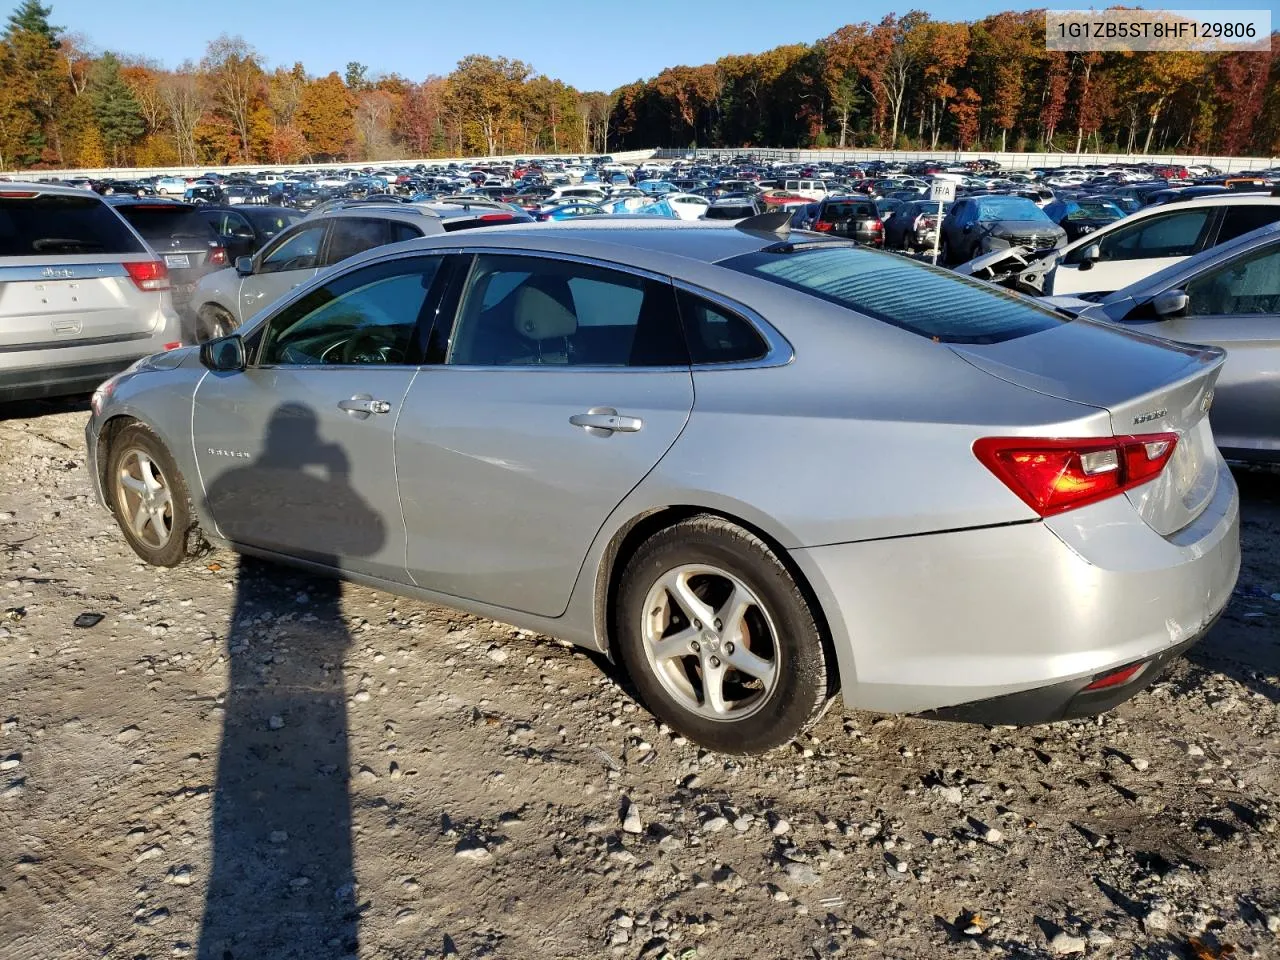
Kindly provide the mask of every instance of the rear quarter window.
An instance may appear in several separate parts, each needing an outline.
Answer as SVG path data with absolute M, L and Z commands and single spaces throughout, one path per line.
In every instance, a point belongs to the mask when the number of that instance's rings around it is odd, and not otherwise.
M 966 277 L 884 253 L 851 246 L 834 245 L 827 249 L 810 249 L 786 253 L 758 252 L 723 261 L 721 265 L 814 296 L 924 337 L 947 343 L 996 343 L 1049 329 L 1067 320 L 1017 296 Z
M 43 194 L 34 197 L 0 196 L 0 257 L 47 256 L 94 254 L 114 255 L 143 253 L 145 248 L 117 214 L 96 196 L 88 195 L 83 197 L 53 194 Z

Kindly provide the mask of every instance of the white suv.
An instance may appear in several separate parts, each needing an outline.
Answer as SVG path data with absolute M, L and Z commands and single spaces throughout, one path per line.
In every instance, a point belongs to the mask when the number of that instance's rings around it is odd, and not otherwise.
M 171 301 L 169 276 L 165 265 L 118 213 L 93 192 L 45 183 L 0 183 L 0 379 L 0 401 L 86 393 L 142 357 L 180 346 L 179 318 Z
M 1148 207 L 1075 240 L 1053 255 L 1030 265 L 1017 276 L 1018 288 L 1055 296 L 1110 293 L 1127 286 L 1195 254 L 1280 219 L 1280 198 L 1263 194 L 1228 193 Z

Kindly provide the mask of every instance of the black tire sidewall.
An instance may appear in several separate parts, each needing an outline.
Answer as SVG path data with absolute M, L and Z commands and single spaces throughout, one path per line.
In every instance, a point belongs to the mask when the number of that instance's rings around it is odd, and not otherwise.
M 186 558 L 188 533 L 194 522 L 187 485 L 165 445 L 152 431 L 139 423 L 124 428 L 112 441 L 108 453 L 105 485 L 108 502 L 126 540 L 137 555 L 149 564 L 166 567 L 176 566 Z M 143 450 L 159 465 L 171 495 L 173 526 L 171 537 L 164 547 L 158 549 L 142 542 L 133 534 L 117 495 L 117 481 L 121 461 L 126 453 L 133 449 Z
M 626 567 L 617 597 L 615 630 L 621 657 L 644 703 L 671 727 L 700 744 L 723 753 L 758 753 L 786 743 L 798 735 L 815 715 L 818 696 L 825 699 L 827 681 L 823 647 L 811 613 L 788 572 L 776 558 L 751 543 L 710 530 L 677 526 L 658 534 L 640 547 Z M 643 607 L 650 588 L 663 575 L 679 565 L 700 563 L 716 566 L 738 577 L 756 594 L 775 629 L 776 654 L 780 676 L 768 701 L 748 717 L 731 721 L 715 721 L 690 713 L 669 695 L 647 661 L 642 633 Z

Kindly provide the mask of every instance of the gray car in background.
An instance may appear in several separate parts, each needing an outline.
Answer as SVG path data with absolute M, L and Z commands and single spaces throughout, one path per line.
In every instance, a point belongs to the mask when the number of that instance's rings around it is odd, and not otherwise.
M 940 262 L 947 264 L 960 264 L 984 254 L 1015 247 L 1026 247 L 1033 251 L 1044 251 L 1064 247 L 1067 241 L 1066 232 L 1049 218 L 1036 203 L 1025 197 L 1006 195 L 982 195 L 959 198 L 948 211 L 941 225 Z
M 784 743 L 814 721 L 838 688 L 850 707 L 1003 723 L 1031 723 L 1099 712 L 1133 695 L 1206 631 L 1229 600 L 1239 569 L 1238 494 L 1204 416 L 1224 355 L 1062 315 L 977 281 L 838 239 L 785 232 L 786 210 L 730 226 L 696 222 L 587 220 L 444 235 L 367 252 L 299 286 L 232 335 L 146 363 L 103 386 L 86 429 L 89 471 L 132 548 L 151 564 L 176 565 L 206 540 L 561 637 L 619 658 L 648 706 L 678 731 L 717 751 L 756 752 Z
M 253 255 L 237 257 L 233 267 L 207 275 L 197 285 L 190 301 L 197 321 L 197 339 L 204 340 L 230 333 L 255 313 L 316 275 L 319 271 L 372 248 L 438 234 L 484 226 L 533 221 L 528 214 L 505 205 L 482 203 L 378 203 L 366 201 L 315 212 L 284 230 Z
M 1230 459 L 1280 462 L 1280 223 L 1273 223 L 1186 259 L 1094 303 L 1063 297 L 1047 298 L 1050 303 L 1089 316 L 1193 344 L 1210 344 L 1226 349 L 1228 356 L 1214 392 L 1210 417 L 1218 445 Z
M 92 192 L 48 184 L 0 182 L 0 401 L 85 393 L 142 357 L 180 345 L 179 318 L 172 304 L 168 269 L 140 237 L 105 201 Z

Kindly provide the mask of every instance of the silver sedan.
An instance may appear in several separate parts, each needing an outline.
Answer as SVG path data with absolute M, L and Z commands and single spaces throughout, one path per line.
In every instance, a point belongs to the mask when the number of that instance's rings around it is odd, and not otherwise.
M 1239 569 L 1238 497 L 1204 415 L 1224 358 L 1220 349 L 1186 347 L 1059 314 L 967 278 L 831 238 L 786 233 L 784 211 L 732 225 L 607 219 L 470 232 L 379 248 L 321 274 L 250 320 L 238 334 L 152 359 L 102 385 L 86 435 L 97 490 L 136 553 L 153 564 L 176 565 L 205 541 L 548 633 L 619 658 L 648 706 L 678 731 L 715 750 L 756 753 L 786 742 L 814 721 L 838 690 L 849 707 L 990 722 L 1032 723 L 1099 712 L 1133 695 L 1207 630 L 1228 601 Z

